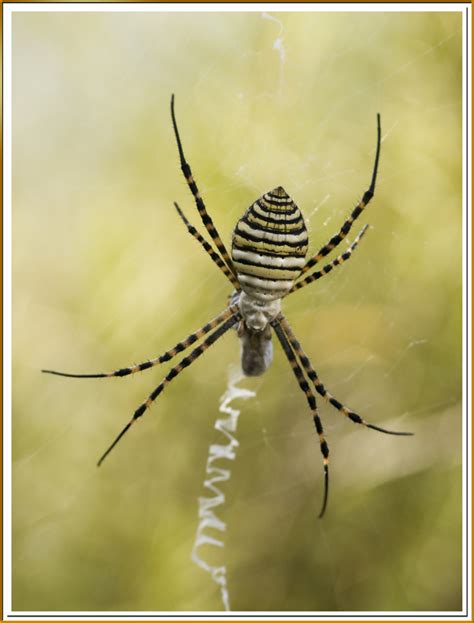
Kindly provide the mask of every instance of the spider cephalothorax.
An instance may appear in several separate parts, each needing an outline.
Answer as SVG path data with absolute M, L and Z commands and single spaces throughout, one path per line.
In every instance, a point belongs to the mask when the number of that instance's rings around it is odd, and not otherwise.
M 147 410 L 171 381 L 230 329 L 236 327 L 242 348 L 242 366 L 244 373 L 250 376 L 260 375 L 267 369 L 272 359 L 271 336 L 274 331 L 291 366 L 297 381 L 307 400 L 318 436 L 324 465 L 325 483 L 323 502 L 320 517 L 324 514 L 328 497 L 328 450 L 316 401 L 316 392 L 353 422 L 380 432 L 397 435 L 408 435 L 412 433 L 393 432 L 368 423 L 355 412 L 342 404 L 326 390 L 292 330 L 281 310 L 281 299 L 299 289 L 319 279 L 350 258 L 366 230 L 366 225 L 345 252 L 316 271 L 304 276 L 347 237 L 354 222 L 372 198 L 375 190 L 381 140 L 380 118 L 377 114 L 377 144 L 371 184 L 338 232 L 314 255 L 307 262 L 308 235 L 302 214 L 297 206 L 281 186 L 265 194 L 253 203 L 236 225 L 232 240 L 231 259 L 206 209 L 184 154 L 174 112 L 174 95 L 171 100 L 171 115 L 183 173 L 196 202 L 197 209 L 214 246 L 204 239 L 175 203 L 175 207 L 191 235 L 197 240 L 234 287 L 227 307 L 219 315 L 160 356 L 140 364 L 119 369 L 109 373 L 73 374 L 47 370 L 42 371 L 52 374 L 80 378 L 99 378 L 129 375 L 168 361 L 201 339 L 199 344 L 171 369 L 162 381 L 135 411 L 131 419 L 98 461 L 99 466 L 128 430 Z

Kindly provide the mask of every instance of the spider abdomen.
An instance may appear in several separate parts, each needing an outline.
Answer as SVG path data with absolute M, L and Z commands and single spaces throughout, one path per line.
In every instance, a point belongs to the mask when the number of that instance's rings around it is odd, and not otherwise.
M 237 277 L 242 288 L 246 293 L 261 301 L 269 301 L 281 298 L 290 290 L 304 265 L 308 244 L 308 236 L 303 216 L 297 206 L 282 187 L 278 187 L 259 198 L 246 212 L 236 225 L 232 241 L 232 259 L 237 272 Z

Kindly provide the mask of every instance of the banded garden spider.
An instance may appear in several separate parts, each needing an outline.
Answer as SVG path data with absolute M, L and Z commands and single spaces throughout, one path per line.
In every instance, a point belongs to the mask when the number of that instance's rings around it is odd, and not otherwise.
M 88 374 L 74 374 L 48 370 L 42 372 L 66 377 L 91 378 L 120 377 L 139 372 L 170 360 L 202 338 L 202 342 L 168 372 L 162 381 L 135 411 L 131 419 L 99 459 L 99 466 L 124 435 L 155 401 L 167 385 L 230 329 L 234 326 L 241 341 L 241 362 L 244 375 L 255 376 L 263 374 L 271 363 L 273 355 L 271 338 L 273 329 L 291 366 L 300 388 L 305 395 L 319 439 L 324 471 L 324 497 L 319 517 L 323 516 L 327 505 L 329 485 L 329 449 L 325 438 L 316 400 L 316 392 L 353 422 L 383 433 L 397 435 L 411 435 L 412 433 L 391 431 L 366 422 L 361 416 L 338 401 L 324 386 L 281 310 L 281 299 L 319 279 L 350 258 L 368 228 L 366 224 L 345 252 L 317 270 L 303 277 L 346 238 L 356 220 L 374 195 L 380 153 L 381 137 L 380 115 L 377 115 L 377 142 L 375 159 L 370 186 L 337 233 L 314 255 L 305 262 L 308 245 L 308 236 L 304 220 L 298 207 L 281 186 L 265 194 L 254 202 L 234 228 L 230 257 L 204 204 L 184 153 L 174 111 L 174 94 L 171 98 L 171 116 L 180 159 L 181 169 L 193 196 L 201 219 L 215 246 L 210 245 L 187 219 L 176 202 L 175 208 L 191 235 L 197 240 L 234 287 L 227 308 L 210 321 L 160 356 L 140 364 L 106 373 Z

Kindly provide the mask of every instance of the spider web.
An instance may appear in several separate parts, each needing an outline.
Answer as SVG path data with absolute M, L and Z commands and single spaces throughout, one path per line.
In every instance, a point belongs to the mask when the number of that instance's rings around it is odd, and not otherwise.
M 212 495 L 198 498 L 199 508 L 198 514 L 199 520 L 192 552 L 192 560 L 201 568 L 211 574 L 212 579 L 219 587 L 224 610 L 230 611 L 229 595 L 227 581 L 227 572 L 225 564 L 218 566 L 209 564 L 200 554 L 200 548 L 206 545 L 211 547 L 224 548 L 223 538 L 217 538 L 212 534 L 216 531 L 224 533 L 227 525 L 217 515 L 217 507 L 225 504 L 225 495 L 219 485 L 231 479 L 231 470 L 215 464 L 217 462 L 233 461 L 236 457 L 236 450 L 239 444 L 235 436 L 237 429 L 240 410 L 231 406 L 234 401 L 240 399 L 248 399 L 255 396 L 255 392 L 241 388 L 236 385 L 245 378 L 239 368 L 231 368 L 228 379 L 228 386 L 220 401 L 219 412 L 225 414 L 226 418 L 218 418 L 215 423 L 215 428 L 226 438 L 227 443 L 221 444 L 215 443 L 210 446 L 206 467 L 206 478 L 203 485 Z
M 213 497 L 200 497 L 198 501 L 199 505 L 199 521 L 192 552 L 192 561 L 211 575 L 212 579 L 219 587 L 223 607 L 225 611 L 231 611 L 226 565 L 216 566 L 210 564 L 204 559 L 199 556 L 199 548 L 204 545 L 209 545 L 220 548 L 224 547 L 223 541 L 212 536 L 209 531 L 217 530 L 223 533 L 226 529 L 226 524 L 215 515 L 216 507 L 225 504 L 225 494 L 214 484 L 230 480 L 231 473 L 229 469 L 224 469 L 213 466 L 214 461 L 221 459 L 234 460 L 236 456 L 234 449 L 239 445 L 236 437 L 230 433 L 237 433 L 237 425 L 240 411 L 230 406 L 233 401 L 239 398 L 247 399 L 256 396 L 255 392 L 235 387 L 245 377 L 240 368 L 231 369 L 228 379 L 227 389 L 220 401 L 219 412 L 228 414 L 228 419 L 216 419 L 215 428 L 223 433 L 229 440 L 227 445 L 220 445 L 212 444 L 209 448 L 209 452 L 206 468 L 206 475 L 212 477 L 205 480 L 203 486 L 213 493 Z M 277 96 L 282 96 L 285 63 L 284 28 L 282 22 L 275 17 L 264 12 L 261 18 L 274 22 L 279 28 L 279 32 L 273 43 L 273 48 L 278 56 L 278 77 Z
M 46 17 L 16 33 L 18 63 L 29 67 L 17 76 L 16 123 L 15 274 L 15 524 L 16 604 L 29 611 L 36 608 L 122 610 L 208 607 L 218 590 L 224 611 L 239 602 L 249 609 L 319 610 L 327 602 L 335 609 L 359 608 L 386 591 L 371 588 L 385 573 L 415 611 L 433 604 L 454 586 L 457 568 L 436 553 L 457 551 L 452 531 L 439 527 L 458 525 L 449 486 L 456 490 L 459 481 L 436 478 L 460 464 L 460 389 L 456 384 L 453 352 L 442 326 L 452 325 L 459 274 L 457 143 L 447 143 L 446 134 L 456 135 L 459 98 L 444 52 L 462 37 L 458 24 L 430 16 L 430 35 L 421 28 L 404 31 L 402 13 L 338 21 L 332 14 L 302 15 L 267 13 L 202 17 L 98 16 L 63 17 L 53 26 Z M 204 232 L 179 169 L 168 115 L 169 93 L 176 92 L 185 149 L 201 192 L 224 242 L 250 200 L 281 183 L 304 213 L 313 253 L 335 233 L 368 184 L 375 147 L 375 111 L 383 114 L 381 167 L 375 198 L 339 250 L 344 251 L 366 221 L 372 226 L 350 262 L 284 301 L 284 312 L 329 392 L 375 424 L 417 433 L 409 444 L 354 427 L 318 399 L 331 454 L 331 487 L 327 517 L 318 523 L 322 476 L 318 445 L 303 396 L 276 342 L 274 362 L 257 387 L 231 369 L 225 389 L 226 366 L 219 366 L 218 344 L 187 371 L 188 392 L 175 383 L 143 427 L 154 435 L 135 430 L 105 469 L 95 471 L 94 460 L 121 423 L 122 412 L 149 393 L 152 375 L 106 386 L 45 381 L 37 371 L 46 366 L 82 371 L 109 370 L 170 346 L 224 305 L 230 287 L 175 220 L 170 200 L 179 199 L 189 219 Z M 347 558 L 339 542 L 342 531 L 365 543 L 399 543 L 383 573 L 367 569 L 362 547 Z M 377 521 L 366 501 L 370 490 L 395 485 L 407 477 L 395 523 Z M 361 84 L 341 84 L 340 73 L 353 57 L 362 59 Z M 206 409 L 216 431 L 206 459 L 188 458 L 207 446 Z M 220 388 L 209 407 L 203 397 L 210 381 Z M 409 524 L 416 526 L 403 544 L 395 536 Z M 377 291 L 393 293 L 390 302 L 374 303 Z M 236 526 L 245 534 L 237 549 L 231 549 Z M 310 28 L 328 20 L 316 44 Z M 409 516 L 418 493 L 427 506 Z M 240 468 L 246 466 L 246 488 L 237 489 Z M 240 418 L 242 397 L 253 418 Z M 230 486 L 242 493 L 235 511 Z M 379 33 L 400 33 L 386 44 Z M 203 495 L 193 500 L 204 472 Z M 132 204 L 132 220 L 126 221 L 124 206 Z M 175 33 L 182 34 L 183 49 L 178 53 Z M 416 90 L 425 81 L 442 87 Z M 237 361 L 238 341 L 228 336 Z M 425 474 L 426 492 L 414 478 Z M 193 415 L 183 423 L 194 395 Z M 174 601 L 167 595 L 176 584 Z
M 414 418 L 430 414 L 430 431 L 422 430 L 426 444 L 409 449 L 404 448 L 404 461 L 402 466 L 388 438 L 382 435 L 375 441 L 367 437 L 361 440 L 360 429 L 350 431 L 337 441 L 340 471 L 345 470 L 344 486 L 348 489 L 360 487 L 360 474 L 364 474 L 364 489 L 368 490 L 432 468 L 440 456 L 447 465 L 460 464 L 455 454 L 461 423 L 457 415 L 460 398 L 447 396 L 445 400 L 429 401 L 413 410 L 399 413 L 391 419 L 384 420 L 383 427 L 394 430 L 404 430 L 408 428 L 419 435 L 420 431 L 413 422 Z M 206 479 L 203 485 L 215 493 L 212 498 L 199 498 L 199 523 L 193 550 L 193 561 L 210 574 L 214 582 L 219 585 L 224 610 L 231 610 L 226 565 L 213 566 L 195 554 L 197 549 L 206 543 L 223 549 L 224 542 L 209 535 L 209 528 L 225 532 L 226 524 L 216 516 L 216 508 L 225 503 L 225 497 L 221 490 L 213 486 L 213 480 Z M 326 192 L 305 215 L 308 232 L 324 242 L 337 231 L 349 210 L 328 210 L 332 197 Z M 274 91 L 263 96 L 273 99 L 281 99 L 285 89 L 285 70 L 286 64 L 285 29 L 281 20 L 269 13 L 262 13 L 261 18 L 274 24 L 277 30 L 272 46 L 275 53 L 274 61 L 278 68 Z M 337 283 L 318 282 L 318 288 L 310 286 L 306 298 L 316 306 L 322 301 L 330 308 L 349 285 L 350 277 L 344 266 L 335 278 Z M 383 376 L 388 379 L 401 370 L 410 358 L 414 350 L 429 347 L 430 341 L 422 334 L 417 336 L 407 331 L 405 344 L 401 344 L 392 362 L 387 366 Z M 414 65 L 422 65 L 425 58 L 459 35 L 459 30 L 453 30 L 387 75 L 379 86 Z M 331 389 L 337 396 L 338 390 L 357 383 L 374 364 L 374 355 L 370 353 L 347 373 L 332 383 Z M 233 449 L 237 444 L 236 425 L 229 445 L 221 447 L 224 454 L 216 453 L 216 445 L 210 445 L 206 474 L 210 475 L 209 464 L 217 458 L 236 459 Z M 228 388 L 220 404 L 220 411 L 244 390 L 234 393 L 235 382 L 240 382 L 244 377 L 230 377 Z M 245 162 L 235 171 L 247 187 L 254 184 L 252 171 Z M 356 236 L 365 219 L 371 219 L 368 213 L 354 228 L 338 249 L 337 255 L 343 253 Z M 394 119 L 382 131 L 382 153 L 385 144 L 397 130 L 400 120 Z M 374 274 L 373 261 L 365 255 L 358 258 L 359 270 L 368 274 Z M 262 425 L 260 445 L 270 446 L 280 435 L 271 435 Z M 330 179 L 334 174 L 331 161 L 327 161 L 320 169 L 321 180 Z M 352 304 L 353 309 L 363 308 L 367 299 L 361 290 Z M 341 422 L 334 424 L 331 418 L 324 428 L 330 434 L 341 430 Z M 230 470 L 216 470 L 215 480 L 230 480 Z M 357 447 L 358 470 L 351 469 L 351 461 L 343 458 L 354 454 Z M 392 171 L 378 176 L 380 181 L 389 181 L 398 174 Z M 368 402 L 359 404 L 359 412 L 370 412 L 372 405 Z M 316 364 L 317 369 L 331 364 L 330 360 L 319 360 Z M 383 532 L 379 527 L 372 525 L 374 533 L 383 539 Z M 347 102 L 341 100 L 331 109 L 330 115 Z M 317 127 L 323 127 L 329 117 L 315 121 Z M 319 181 L 311 174 L 306 183 L 310 184 Z M 339 177 L 355 171 L 341 171 L 335 174 Z M 304 431 L 296 434 L 307 440 L 308 432 Z M 373 151 L 367 151 L 368 161 L 373 157 Z M 355 93 L 347 95 L 347 100 L 354 98 Z M 350 54 L 350 47 L 340 54 Z M 367 513 L 366 520 L 370 524 L 372 519 Z M 446 445 L 452 449 L 446 454 Z M 371 468 L 377 462 L 377 471 Z M 384 232 L 389 238 L 392 232 Z M 311 169 L 311 155 L 308 162 Z M 322 222 L 319 214 L 324 214 Z M 362 90 L 357 96 L 364 95 Z M 346 186 L 342 178 L 341 185 Z

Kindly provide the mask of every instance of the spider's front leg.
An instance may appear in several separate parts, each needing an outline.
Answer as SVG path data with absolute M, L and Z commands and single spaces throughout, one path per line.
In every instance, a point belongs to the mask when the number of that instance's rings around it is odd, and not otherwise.
M 183 340 L 179 342 L 172 348 L 158 357 L 136 365 L 120 368 L 111 372 L 99 373 L 88 373 L 82 374 L 63 372 L 54 370 L 46 369 L 41 370 L 43 373 L 72 378 L 99 378 L 122 377 L 137 373 L 155 366 L 169 361 L 174 358 L 177 354 L 183 351 L 217 327 L 235 313 L 238 309 L 235 303 L 231 303 L 228 308 L 203 326 L 189 335 Z
M 278 320 L 280 326 L 292 347 L 303 367 L 305 372 L 312 383 L 317 392 L 329 402 L 334 407 L 353 422 L 382 433 L 401 436 L 410 436 L 414 434 L 410 432 L 401 432 L 388 430 L 369 423 L 363 419 L 360 415 L 350 409 L 337 400 L 330 392 L 328 392 L 320 380 L 309 359 L 303 350 L 292 329 L 285 317 L 281 313 Z
M 135 411 L 131 419 L 100 458 L 97 465 L 100 466 L 104 460 L 134 423 L 147 411 L 169 383 L 182 372 L 185 368 L 189 366 L 239 321 L 241 317 L 240 313 L 236 311 L 222 324 L 195 348 L 175 366 L 170 370 L 163 380 L 140 405 Z
M 327 506 L 329 486 L 329 449 L 325 438 L 322 423 L 318 411 L 315 393 L 310 386 L 307 381 L 293 349 L 289 342 L 284 330 L 281 325 L 281 319 L 285 318 L 280 314 L 270 323 L 275 332 L 293 371 L 300 388 L 304 393 L 309 406 L 311 410 L 316 431 L 319 437 L 321 451 L 323 458 L 323 462 L 325 481 L 323 502 L 319 517 L 320 519 L 324 514 Z

